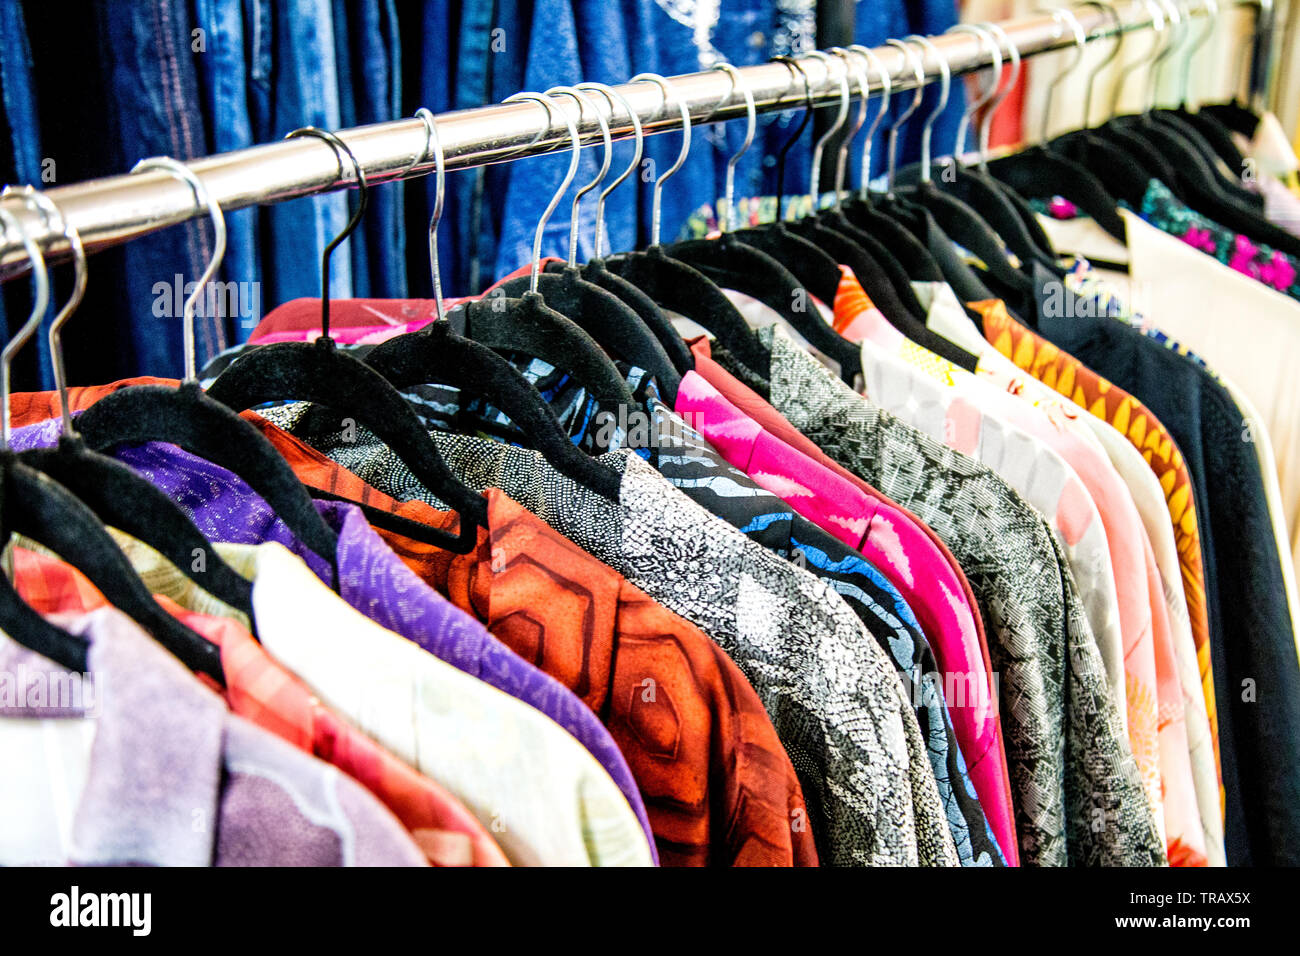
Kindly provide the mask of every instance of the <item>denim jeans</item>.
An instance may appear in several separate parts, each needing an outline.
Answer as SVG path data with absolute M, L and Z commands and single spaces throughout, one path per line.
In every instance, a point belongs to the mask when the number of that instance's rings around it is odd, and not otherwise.
M 278 0 L 272 6 L 273 68 L 265 96 L 255 97 L 253 124 L 258 142 L 274 141 L 297 127 L 312 125 L 330 131 L 341 128 L 341 113 L 332 0 Z M 321 290 L 321 251 L 344 227 L 356 197 L 354 189 L 277 204 L 265 210 L 263 242 L 264 302 L 277 303 L 300 297 L 319 297 Z M 330 295 L 340 298 L 352 295 L 351 239 L 336 251 L 331 262 Z M 338 159 L 342 174 L 351 176 L 350 164 L 345 154 Z M 330 147 L 321 140 L 321 150 Z
M 200 93 L 213 150 L 221 152 L 254 146 L 250 109 L 250 89 L 270 75 L 269 0 L 195 0 L 196 24 L 205 31 L 206 52 L 197 58 Z M 251 208 L 226 212 L 225 218 L 227 231 L 227 247 L 220 274 L 221 279 L 241 285 L 241 304 L 255 305 L 259 313 L 273 306 L 261 298 L 261 267 L 259 245 L 259 209 Z M 226 330 L 232 342 L 244 342 L 262 316 L 251 308 L 226 317 Z

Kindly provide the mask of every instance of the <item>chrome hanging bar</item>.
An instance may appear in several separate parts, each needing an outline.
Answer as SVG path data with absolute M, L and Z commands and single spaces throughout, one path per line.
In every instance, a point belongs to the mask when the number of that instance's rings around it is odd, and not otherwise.
M 92 253 L 206 214 L 187 185 L 162 172 L 141 172 L 58 186 L 46 191 Z M 350 182 L 329 145 L 308 139 L 292 139 L 195 159 L 187 163 L 225 211 L 347 188 Z M 454 111 L 436 116 L 447 170 L 469 168 L 567 149 L 570 144 L 562 123 L 548 131 L 546 112 L 533 103 L 521 102 Z M 671 77 L 674 89 L 688 103 L 692 124 L 732 120 L 746 115 L 743 87 L 752 89 L 756 110 L 767 113 L 799 107 L 805 101 L 794 72 L 780 62 L 741 68 L 742 84 L 716 70 Z M 426 153 L 426 125 L 418 117 L 352 128 L 338 133 L 359 160 L 371 185 L 433 172 L 434 158 Z M 1002 22 L 1009 39 L 1026 58 L 1073 45 L 1072 32 L 1049 13 Z M 664 106 L 661 90 L 651 82 L 617 86 L 649 135 L 681 128 L 680 112 Z M 1147 5 L 1136 2 L 1122 6 L 1118 22 L 1095 8 L 1080 8 L 1076 13 L 1089 41 L 1152 26 Z M 937 52 L 947 60 L 954 76 L 988 67 L 988 54 L 978 37 L 963 32 L 931 37 Z M 69 258 L 69 246 L 63 232 L 55 233 L 29 205 L 5 200 L 0 207 L 19 219 L 40 244 L 49 264 Z M 0 235 L 0 282 L 28 271 L 29 261 L 16 229 Z M 895 92 L 916 87 L 916 78 L 898 49 L 883 45 L 874 51 L 890 74 Z M 634 129 L 626 110 L 598 97 L 614 139 L 630 138 Z M 583 144 L 601 141 L 602 132 L 589 104 L 578 126 Z M 815 82 L 825 78 L 826 65 L 813 56 L 799 58 Z M 838 86 L 818 82 L 818 106 L 838 102 Z M 922 56 L 927 83 L 941 75 L 933 51 Z M 880 91 L 879 80 L 872 70 L 872 91 Z

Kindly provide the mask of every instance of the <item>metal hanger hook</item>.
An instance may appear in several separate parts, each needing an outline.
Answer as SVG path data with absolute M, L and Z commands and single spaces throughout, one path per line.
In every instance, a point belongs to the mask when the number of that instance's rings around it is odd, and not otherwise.
M 1219 13 L 1219 6 L 1217 0 L 1200 0 L 1202 8 L 1205 12 L 1206 26 L 1193 43 L 1189 45 L 1184 62 L 1181 89 L 1181 101 L 1185 107 L 1189 101 L 1191 67 L 1195 57 L 1208 42 L 1214 30 Z
M 132 174 L 153 170 L 164 172 L 187 183 L 195 195 L 197 206 L 207 208 L 214 230 L 214 246 L 211 258 L 198 280 L 192 293 L 186 298 L 183 309 L 183 330 L 185 378 L 187 382 L 197 381 L 194 317 L 200 297 L 222 262 L 226 247 L 226 226 L 222 210 L 200 179 L 188 166 L 170 157 L 161 156 L 142 159 L 131 170 Z
M 567 265 L 576 268 L 577 241 L 580 222 L 579 218 L 580 206 L 583 197 L 602 182 L 610 167 L 612 156 L 612 141 L 608 123 L 603 114 L 581 89 L 567 86 L 555 86 L 546 91 L 546 95 L 566 95 L 572 98 L 578 106 L 579 112 L 578 122 L 581 122 L 583 103 L 592 107 L 602 134 L 602 139 L 604 148 L 602 164 L 596 176 L 588 183 L 577 190 L 571 204 L 569 243 Z
M 1086 0 L 1081 5 L 1095 8 L 1111 19 L 1115 32 L 1115 43 L 1108 54 L 1089 72 L 1085 85 L 1084 108 L 1082 128 L 1087 130 L 1091 125 L 1091 109 L 1092 95 L 1096 79 L 1118 56 L 1124 44 L 1124 25 L 1115 6 L 1103 0 Z
M 26 322 L 0 352 L 0 450 L 8 450 L 11 433 L 11 368 L 14 355 L 23 347 L 36 331 L 48 308 L 50 297 L 50 287 L 48 273 L 44 257 L 36 241 L 26 230 L 19 219 L 7 210 L 0 209 L 0 221 L 6 234 L 11 229 L 18 234 L 30 261 L 35 290 L 32 309 Z
M 1017 45 L 1012 42 L 1008 34 L 998 23 L 984 22 L 979 25 L 994 35 L 1005 50 L 1011 63 L 1011 72 L 1008 82 L 999 89 L 997 94 L 986 109 L 980 123 L 979 144 L 979 165 L 982 171 L 988 172 L 987 162 L 990 149 L 991 129 L 993 119 L 1004 101 L 1017 84 L 1022 70 L 1023 62 Z
M 802 116 L 798 125 L 794 132 L 782 145 L 778 151 L 776 167 L 776 213 L 778 221 L 784 220 L 782 207 L 784 196 L 784 174 L 786 157 L 790 150 L 799 139 L 811 118 L 813 107 L 813 97 L 810 79 L 804 66 L 794 56 L 782 55 L 773 58 L 785 65 L 793 72 L 797 72 L 802 80 L 804 104 Z
M 948 33 L 967 33 L 973 35 L 988 45 L 990 52 L 993 75 L 992 82 L 987 90 L 969 104 L 960 119 L 954 145 L 953 157 L 955 162 L 965 151 L 965 143 L 969 127 L 975 113 L 987 104 L 1000 89 L 1003 67 L 1003 59 L 998 43 L 990 30 L 977 24 L 958 24 L 946 31 Z
M 74 435 L 68 397 L 68 386 L 61 337 L 62 327 L 79 306 L 84 298 L 88 273 L 86 253 L 79 233 L 49 196 L 28 185 L 19 187 L 7 186 L 0 194 L 0 199 L 14 196 L 39 209 L 47 226 L 60 232 L 68 242 L 74 257 L 74 283 L 72 293 L 51 322 L 48 334 L 52 369 L 59 398 L 62 435 L 69 437 Z
M 436 311 L 435 318 L 440 321 L 445 318 L 445 313 L 439 261 L 437 232 L 443 214 L 445 197 L 445 158 L 437 128 L 436 119 L 433 113 L 426 108 L 420 107 L 415 114 L 424 124 L 426 132 L 426 143 L 423 155 L 427 155 L 432 147 L 434 155 L 436 184 L 434 205 L 428 229 L 428 248 Z
M 872 151 L 872 142 L 881 122 L 888 111 L 892 94 L 892 78 L 875 52 L 861 44 L 852 44 L 849 50 L 863 57 L 870 67 L 874 68 L 880 80 L 882 89 L 881 104 L 866 132 L 862 150 L 859 189 L 859 194 L 862 199 L 867 199 L 869 194 L 870 170 Z
M 1111 116 L 1118 115 L 1124 85 L 1130 74 L 1147 64 L 1148 60 L 1156 54 L 1163 44 L 1163 34 L 1166 27 L 1163 8 L 1156 0 L 1142 0 L 1151 16 L 1155 38 L 1151 49 L 1146 56 L 1124 66 L 1120 72 L 1112 94 Z
M 1152 60 L 1149 79 L 1149 92 L 1147 102 L 1147 110 L 1154 110 L 1158 95 L 1159 81 L 1165 64 L 1187 36 L 1190 24 L 1173 0 L 1159 0 L 1165 11 L 1170 26 L 1169 39 Z
M 334 133 L 312 126 L 306 126 L 286 134 L 286 139 L 311 136 L 322 140 L 333 149 L 339 168 L 341 178 L 347 174 L 343 163 L 344 155 L 352 165 L 359 192 L 358 202 L 343 230 L 327 244 L 322 254 L 321 274 L 322 278 L 322 339 L 329 339 L 329 318 L 331 298 L 329 289 L 330 265 L 333 252 L 357 228 L 368 206 L 369 184 L 363 168 L 356 156 L 343 140 Z
M 869 92 L 869 84 L 865 68 L 849 50 L 841 47 L 832 47 L 831 52 L 842 59 L 847 71 L 851 70 L 856 81 L 859 98 L 859 107 L 853 125 L 841 141 L 836 160 L 836 172 L 834 184 L 834 201 L 836 210 L 842 209 L 844 190 L 844 183 L 848 166 L 849 150 L 853 140 L 864 126 L 868 108 Z
M 809 188 L 810 211 L 815 213 L 819 205 L 821 161 L 826 144 L 844 124 L 848 114 L 851 96 L 847 62 L 841 61 L 842 70 L 839 80 L 840 96 L 836 118 L 830 127 L 815 142 L 811 160 Z M 831 69 L 832 57 L 819 49 L 806 52 L 806 56 L 818 59 L 826 69 L 826 81 L 828 85 L 833 78 Z
M 659 86 L 663 94 L 666 108 L 676 101 L 680 114 L 683 132 L 683 141 L 677 158 L 673 165 L 656 179 L 653 190 L 651 234 L 651 247 L 659 246 L 661 218 L 662 192 L 664 183 L 679 170 L 684 163 L 689 153 L 691 142 L 691 121 L 689 105 L 665 77 L 654 73 L 639 73 L 628 82 L 652 82 Z
M 909 44 L 901 40 L 890 38 L 885 43 L 894 47 L 901 52 L 907 64 L 913 68 L 916 85 L 916 91 L 912 101 L 907 108 L 891 125 L 888 132 L 887 147 L 887 176 L 886 193 L 891 199 L 894 195 L 897 139 L 900 128 L 919 106 L 924 95 L 925 75 L 923 63 Z
M 1048 140 L 1048 131 L 1054 96 L 1059 85 L 1078 68 L 1082 61 L 1087 40 L 1087 36 L 1080 22 L 1073 12 L 1064 7 L 1051 11 L 1051 15 L 1058 24 L 1065 20 L 1069 29 L 1074 35 L 1073 59 L 1065 69 L 1058 72 L 1048 85 L 1044 97 L 1044 104 L 1040 129 L 1039 144 L 1045 144 Z
M 618 178 L 603 190 L 598 197 L 596 212 L 596 229 L 594 251 L 595 258 L 600 258 L 604 236 L 604 209 L 607 198 L 611 192 L 625 181 L 639 166 L 643 155 L 644 135 L 639 116 L 624 96 L 616 90 L 602 83 L 586 82 L 577 85 L 576 89 L 601 93 L 610 104 L 612 117 L 614 103 L 618 103 L 628 114 L 634 131 L 635 147 L 632 161 Z
M 731 79 L 733 90 L 740 89 L 745 102 L 747 125 L 745 138 L 739 150 L 727 160 L 725 177 L 724 204 L 719 216 L 721 233 L 731 232 L 734 220 L 734 199 L 735 169 L 738 162 L 751 146 L 756 132 L 756 108 L 752 90 L 735 67 L 731 63 L 721 62 L 712 67 L 713 70 L 726 72 Z
M 571 146 L 571 156 L 569 165 L 563 180 L 540 216 L 534 235 L 530 276 L 530 292 L 537 292 L 540 271 L 541 247 L 545 225 L 574 179 L 579 163 L 581 146 L 577 125 L 567 112 L 561 110 L 569 134 Z M 553 124 L 554 118 L 553 106 L 549 98 L 544 94 L 533 92 L 520 92 L 506 98 L 503 102 L 531 101 L 540 104 L 546 110 L 548 119 L 548 131 Z
M 919 45 L 938 62 L 941 81 L 939 101 L 924 121 L 922 129 L 921 152 L 921 183 L 931 183 L 932 147 L 932 130 L 937 117 L 942 113 L 948 104 L 951 86 L 951 69 L 947 59 L 929 38 L 918 34 L 913 34 L 904 38 L 906 42 Z

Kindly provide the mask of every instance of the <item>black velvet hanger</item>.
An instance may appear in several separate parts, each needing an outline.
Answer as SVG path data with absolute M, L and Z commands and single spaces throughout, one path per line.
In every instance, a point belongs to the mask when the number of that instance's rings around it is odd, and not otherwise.
M 8 544 L 13 534 L 21 534 L 49 548 L 64 561 L 81 571 L 112 605 L 142 626 L 153 638 L 195 672 L 204 674 L 224 686 L 224 677 L 218 648 L 169 614 L 159 605 L 115 542 L 89 509 L 58 483 L 20 462 L 11 452 L 0 453 L 0 547 Z M 87 673 L 88 647 L 86 641 L 52 626 L 20 599 L 6 575 L 0 574 L 0 619 L 6 632 L 25 646 L 76 672 Z
M 1215 104 L 1205 104 L 1199 107 L 1198 112 L 1207 114 L 1219 122 L 1231 132 L 1235 132 L 1249 139 L 1253 139 L 1263 118 L 1250 107 L 1234 97 L 1230 102 Z
M 826 251 L 837 263 L 850 267 L 863 288 L 876 304 L 896 301 L 902 312 L 922 320 L 925 311 L 916 297 L 911 284 L 912 279 L 899 261 L 873 236 L 855 226 L 841 215 L 832 210 L 813 217 L 797 220 L 788 224 L 790 229 Z
M 1123 220 L 1118 211 L 1118 198 L 1132 202 L 1136 193 L 1138 204 L 1150 178 L 1130 183 L 1114 177 L 1108 178 L 1105 183 L 1067 150 L 1048 150 L 1036 144 L 1014 155 L 992 160 L 988 163 L 988 172 L 1027 199 L 1050 199 L 1058 195 L 1068 200 L 1096 221 L 1103 230 L 1120 241 L 1127 241 Z M 1117 184 L 1125 187 L 1122 193 L 1112 192 Z
M 871 235 L 886 246 L 903 267 L 910 279 L 916 281 L 941 281 L 942 273 L 937 262 L 923 244 L 909 230 L 894 219 L 876 210 L 870 197 L 855 196 L 846 199 L 838 213 L 850 224 L 858 229 Z
M 531 293 L 525 290 L 520 298 L 509 297 L 495 290 L 487 296 L 461 305 L 449 311 L 446 318 L 454 332 L 497 351 L 520 353 L 537 358 L 568 373 L 596 399 L 610 405 L 635 405 L 635 399 L 623 375 L 592 338 L 568 318 L 547 305 L 540 293 Z
M 681 314 L 712 334 L 744 365 L 755 372 L 766 368 L 769 358 L 752 329 L 717 285 L 696 269 L 666 255 L 662 247 L 652 246 L 643 251 L 619 254 L 608 258 L 605 263 L 610 271 L 636 286 L 662 308 Z
M 1169 112 L 1180 117 L 1197 130 L 1205 142 L 1226 166 L 1230 170 L 1243 170 L 1245 163 L 1245 157 L 1240 151 L 1227 128 L 1213 115 L 1201 109 L 1194 112 L 1188 110 L 1185 104 Z
M 1260 212 L 1264 206 L 1262 196 L 1245 188 L 1235 171 L 1244 168 L 1239 164 L 1230 166 L 1226 169 L 1215 146 L 1202 131 L 1202 127 L 1192 121 L 1193 114 L 1181 109 L 1156 109 L 1148 114 L 1152 121 L 1167 128 L 1194 150 L 1215 183 L 1236 202 Z M 1214 126 L 1212 120 L 1209 125 Z
M 915 225 L 918 237 L 923 237 L 943 272 L 943 279 L 952 289 L 961 302 L 981 301 L 998 296 L 984 284 L 980 274 L 964 261 L 952 240 L 944 234 L 927 210 L 921 209 L 919 220 Z
M 502 411 L 556 469 L 610 500 L 618 501 L 620 476 L 579 449 L 568 436 L 537 389 L 508 362 L 483 345 L 455 334 L 446 322 L 436 322 L 422 330 L 398 336 L 376 347 L 367 357 L 367 363 L 398 389 L 431 382 L 453 385 L 463 391 L 480 396 Z
M 162 490 L 115 459 L 89 450 L 79 437 L 63 435 L 56 448 L 35 448 L 20 453 L 18 460 L 53 479 L 77 497 L 99 520 L 149 545 L 205 591 L 253 620 L 252 583 L 231 568 L 189 518 Z
M 307 490 L 281 455 L 255 427 L 203 393 L 196 381 L 182 382 L 178 388 L 158 385 L 132 386 L 109 393 L 83 412 L 77 419 L 78 433 L 89 449 L 103 452 L 119 445 L 158 442 L 176 445 L 239 476 L 264 500 L 298 540 L 336 569 L 337 537 L 311 503 Z
M 1175 128 L 1168 117 L 1161 118 L 1151 114 L 1123 118 L 1117 122 L 1122 128 L 1143 139 L 1169 159 L 1176 181 L 1168 185 L 1190 184 L 1221 202 L 1233 205 L 1246 203 L 1242 197 L 1243 189 L 1239 184 L 1226 182 L 1203 152 L 1189 141 L 1187 132 L 1181 127 Z M 1254 215 L 1259 211 L 1250 203 L 1243 207 Z
M 418 480 L 458 512 L 461 526 L 456 537 L 432 528 L 424 540 L 457 553 L 468 553 L 477 543 L 476 526 L 486 526 L 486 501 L 454 477 L 412 407 L 395 388 L 361 361 L 338 350 L 329 335 L 329 261 L 334 250 L 356 227 L 367 208 L 368 188 L 364 171 L 347 145 L 331 133 L 309 128 L 298 132 L 323 139 L 335 149 L 341 164 L 344 153 L 351 160 L 359 187 L 359 199 L 354 214 L 342 232 L 327 245 L 322 256 L 322 336 L 313 342 L 274 343 L 249 351 L 220 374 L 207 391 L 209 396 L 237 412 L 272 402 L 307 401 L 325 406 L 366 426 L 397 455 Z
M 835 283 L 825 298 L 825 290 L 812 291 L 773 257 L 741 240 L 746 237 L 736 233 L 726 233 L 718 239 L 689 240 L 675 244 L 676 255 L 697 268 L 720 286 L 751 296 L 774 310 L 814 347 L 839 364 L 842 378 L 852 384 L 861 371 L 859 350 L 836 332 L 821 316 L 813 303 L 806 301 L 809 293 L 827 303 L 833 303 L 840 276 L 839 268 L 835 268 Z
M 548 306 L 589 334 L 599 349 L 654 374 L 669 405 L 674 404 L 680 377 L 661 344 L 633 310 L 614 294 L 586 280 L 578 268 L 565 266 L 560 272 L 546 272 L 538 275 L 538 292 Z M 529 291 L 529 276 L 521 276 L 495 286 L 491 294 L 502 293 L 508 297 L 520 297 Z
M 650 297 L 630 282 L 606 268 L 604 258 L 595 258 L 580 267 L 584 278 L 617 296 L 634 311 L 645 326 L 654 334 L 678 373 L 682 375 L 694 368 L 694 357 L 663 311 Z M 551 269 L 565 268 L 553 262 L 546 268 Z

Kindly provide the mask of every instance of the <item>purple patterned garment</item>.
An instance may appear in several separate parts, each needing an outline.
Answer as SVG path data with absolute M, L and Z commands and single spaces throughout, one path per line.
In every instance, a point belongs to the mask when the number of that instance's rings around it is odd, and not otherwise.
M 315 506 L 339 537 L 337 560 L 340 597 L 367 618 L 413 642 L 440 659 L 531 706 L 553 720 L 580 742 L 610 775 L 627 798 L 649 840 L 652 856 L 658 866 L 654 840 L 639 790 L 619 748 L 598 718 L 574 693 L 501 643 L 477 620 L 458 608 L 415 575 L 370 527 L 359 508 L 346 503 L 317 501 Z M 210 541 L 255 545 L 275 540 L 303 560 L 325 583 L 330 581 L 330 568 L 297 538 L 243 480 L 227 470 L 164 442 L 119 447 L 113 455 L 165 491 L 190 517 Z M 52 419 L 14 430 L 10 444 L 14 451 L 56 445 L 59 435 L 60 419 Z

